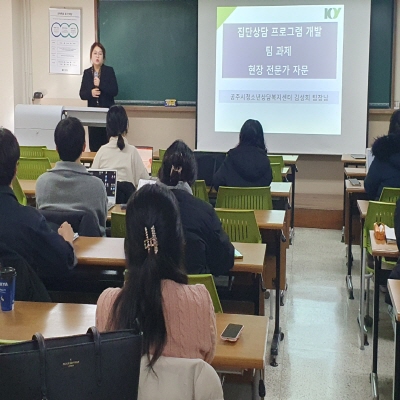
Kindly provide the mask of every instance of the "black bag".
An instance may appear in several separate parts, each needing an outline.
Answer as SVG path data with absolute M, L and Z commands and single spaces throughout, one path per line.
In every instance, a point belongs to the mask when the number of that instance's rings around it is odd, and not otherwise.
M 86 335 L 81 335 L 48 339 L 44 339 L 40 333 L 36 333 L 31 341 L 9 345 L 0 346 L 0 398 L 6 400 L 86 400 L 137 399 L 142 346 L 142 336 L 137 334 L 133 330 L 99 333 L 95 327 L 91 327 Z

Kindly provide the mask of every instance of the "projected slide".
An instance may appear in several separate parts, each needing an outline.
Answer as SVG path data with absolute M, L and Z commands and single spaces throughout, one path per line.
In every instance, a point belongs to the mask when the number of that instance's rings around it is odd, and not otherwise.
M 260 119 L 266 133 L 284 134 L 341 135 L 343 42 L 344 5 L 305 5 L 301 6 L 253 6 L 217 7 L 215 102 L 215 132 L 236 132 L 247 118 Z

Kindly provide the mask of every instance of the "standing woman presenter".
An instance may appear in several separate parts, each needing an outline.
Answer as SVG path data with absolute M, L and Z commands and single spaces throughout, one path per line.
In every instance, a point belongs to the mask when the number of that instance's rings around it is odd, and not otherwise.
M 90 55 L 92 66 L 84 71 L 80 91 L 80 99 L 88 101 L 88 107 L 97 107 L 108 108 L 115 104 L 114 98 L 118 93 L 118 86 L 115 73 L 112 67 L 103 64 L 106 56 L 106 52 L 104 47 L 100 42 L 96 42 L 91 45 Z M 89 147 L 92 152 L 97 152 L 100 147 L 108 142 L 108 139 L 105 127 L 89 127 Z

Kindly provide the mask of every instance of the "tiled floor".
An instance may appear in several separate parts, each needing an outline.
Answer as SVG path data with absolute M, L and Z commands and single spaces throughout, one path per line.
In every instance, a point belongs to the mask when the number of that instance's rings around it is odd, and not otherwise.
M 268 358 L 265 372 L 267 399 L 294 400 L 341 399 L 362 400 L 372 398 L 369 378 L 372 362 L 372 339 L 369 331 L 369 344 L 364 351 L 359 349 L 357 317 L 359 293 L 360 250 L 358 246 L 354 246 L 354 254 L 353 279 L 355 300 L 348 299 L 345 281 L 346 269 L 345 246 L 341 241 L 341 231 L 296 228 L 294 241 L 287 254 L 287 278 L 289 287 L 285 300 L 285 306 L 281 308 L 281 324 L 285 337 L 279 349 L 278 367 L 270 367 Z M 378 370 L 380 400 L 391 399 L 393 364 L 393 330 L 384 300 L 381 294 Z M 250 399 L 250 387 L 243 385 L 228 384 L 224 388 L 226 400 L 235 399 Z M 271 321 L 267 348 L 270 349 L 270 342 L 275 321 Z M 269 299 L 266 303 L 266 314 L 269 315 Z

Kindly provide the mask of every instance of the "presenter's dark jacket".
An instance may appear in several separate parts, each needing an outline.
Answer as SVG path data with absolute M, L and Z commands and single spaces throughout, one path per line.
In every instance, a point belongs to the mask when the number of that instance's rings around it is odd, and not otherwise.
M 84 71 L 80 91 L 80 99 L 88 101 L 88 107 L 99 107 L 108 108 L 115 104 L 114 98 L 118 93 L 118 86 L 116 78 L 115 73 L 112 67 L 103 64 L 101 68 L 100 79 L 100 84 L 99 88 L 101 92 L 99 98 L 93 98 L 91 92 L 94 88 L 93 79 L 94 79 L 92 66 Z
M 221 223 L 217 216 L 213 207 L 208 203 L 195 197 L 187 191 L 180 189 L 172 189 L 173 192 L 178 201 L 185 238 L 185 266 L 188 274 L 199 274 L 210 273 L 217 276 L 228 272 L 234 266 L 234 248 L 225 232 L 223 231 Z
M 20 205 L 17 200 L 11 188 L 7 186 L 0 186 L 0 242 L 23 257 L 32 268 L 37 272 L 40 277 L 60 276 L 68 273 L 73 267 L 75 263 L 75 255 L 72 245 L 64 240 L 60 235 L 49 228 L 44 217 L 33 207 Z
M 262 149 L 255 146 L 241 145 L 229 150 L 229 151 L 222 165 L 214 175 L 213 181 L 213 185 L 217 190 L 219 186 L 242 187 L 259 187 L 270 186 L 272 179 L 272 172 L 269 159 L 264 149 Z
M 393 187 L 400 188 L 400 134 L 390 134 L 376 139 L 372 147 L 372 152 L 375 157 L 371 164 L 364 182 L 364 186 L 370 200 L 378 200 L 384 187 Z

